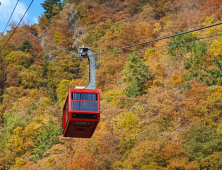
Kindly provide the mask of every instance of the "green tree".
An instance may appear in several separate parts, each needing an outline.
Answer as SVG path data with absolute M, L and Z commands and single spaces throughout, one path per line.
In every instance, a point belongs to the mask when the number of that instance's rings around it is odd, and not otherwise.
M 140 95 L 146 92 L 145 87 L 145 83 L 146 83 L 154 78 L 154 73 L 150 72 L 149 71 L 149 66 L 145 64 L 143 60 L 137 55 L 135 53 L 130 56 L 129 60 L 125 66 L 123 73 L 125 76 L 125 78 L 123 79 L 125 82 L 129 82 L 130 84 L 125 90 L 125 94 L 129 97 L 135 97 Z
M 59 123 L 55 124 L 51 118 L 49 122 L 47 123 L 49 124 L 44 125 L 44 129 L 41 131 L 40 132 L 40 137 L 34 142 L 35 144 L 35 150 L 32 152 L 36 154 L 29 158 L 32 160 L 37 161 L 43 158 L 43 155 L 46 150 L 51 148 L 54 145 L 59 143 L 58 135 L 60 135 L 62 131 L 61 126 Z
M 183 56 L 186 53 L 191 52 L 193 47 L 195 46 L 195 43 L 191 44 L 188 43 L 194 41 L 198 38 L 196 36 L 191 33 L 187 33 L 189 34 L 185 34 L 177 36 L 171 40 L 170 44 L 169 45 L 173 47 L 169 48 L 168 49 L 168 54 L 172 56 L 179 57 Z M 181 44 L 185 44 L 187 45 L 177 46 Z
M 5 124 L 4 124 L 7 135 L 11 135 L 14 134 L 14 130 L 18 127 L 21 127 L 23 129 L 25 128 L 27 124 L 25 119 L 20 116 L 19 115 L 14 113 L 10 113 L 9 116 L 8 114 L 5 120 Z
M 196 81 L 199 82 L 203 82 L 206 75 L 204 71 L 203 73 L 203 69 L 205 69 L 210 63 L 211 62 L 207 62 L 205 58 L 207 55 L 207 45 L 205 42 L 201 42 L 199 43 L 195 43 L 192 47 L 190 53 L 189 52 L 186 58 L 184 56 L 184 65 L 183 65 L 185 69 L 189 70 L 188 74 L 184 74 L 183 76 L 184 76 L 186 80 L 191 80 L 195 78 Z
M 32 41 L 26 40 L 25 40 L 20 48 L 22 51 L 28 50 L 26 51 L 28 51 L 32 49 L 33 49 L 31 42 Z
M 222 61 L 215 57 L 214 60 L 215 58 L 215 62 L 212 64 L 217 67 L 215 68 L 209 69 L 205 69 L 206 72 L 209 73 L 206 80 L 205 79 L 205 83 L 209 86 L 216 85 L 220 85 L 221 87 L 222 83 Z
M 61 7 L 63 10 L 63 7 L 67 4 L 65 3 L 70 3 L 72 1 L 70 0 L 63 0 L 61 3 Z
M 222 137 L 217 133 L 215 128 L 203 124 L 197 123 L 195 124 L 193 124 L 190 128 L 187 135 L 185 135 L 187 140 L 188 140 L 186 144 L 184 146 L 186 150 L 187 155 L 190 159 L 191 160 L 195 160 L 199 162 L 205 158 L 209 155 L 213 154 L 215 152 L 221 151 L 222 149 Z
M 2 139 L 1 144 L 4 149 L 2 152 L 4 153 L 5 157 L 7 157 L 6 163 L 7 165 L 11 165 L 14 164 L 16 157 L 18 157 L 22 155 L 25 151 L 23 147 L 24 145 L 23 139 L 21 135 L 27 124 L 26 120 L 21 116 L 17 114 L 13 113 L 11 113 L 5 117 L 4 130 L 5 131 L 4 136 L 2 133 Z
M 171 40 L 170 44 L 171 48 L 168 48 L 168 54 L 176 59 L 173 61 L 178 60 L 182 63 L 183 60 L 183 67 L 188 70 L 189 70 L 188 74 L 183 75 L 186 80 L 190 80 L 196 78 L 194 79 L 198 82 L 203 82 L 206 74 L 202 71 L 209 65 L 209 62 L 205 59 L 207 55 L 208 50 L 207 49 L 207 45 L 205 42 L 193 43 L 189 43 L 197 40 L 197 38 L 194 34 L 190 33 L 182 35 L 180 35 Z M 178 46 L 182 44 L 185 44 L 181 46 Z
M 207 46 L 205 42 L 201 42 L 199 43 L 195 43 L 194 47 L 193 45 L 191 51 L 191 56 L 189 58 L 185 58 L 184 65 L 185 69 L 191 69 L 189 68 L 197 69 L 204 65 L 203 60 L 203 59 L 207 54 Z
M 60 2 L 60 0 L 46 0 L 41 4 L 45 11 L 44 14 L 46 17 L 47 18 L 49 19 L 52 18 L 53 14 L 54 14 L 53 11 L 53 6 L 56 7 L 53 5 L 59 6 L 60 10 L 62 8 L 60 6 L 62 5 L 58 2 Z

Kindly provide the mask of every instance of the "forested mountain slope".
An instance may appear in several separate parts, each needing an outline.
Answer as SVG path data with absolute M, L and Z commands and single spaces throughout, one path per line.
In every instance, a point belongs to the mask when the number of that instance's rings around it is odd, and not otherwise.
M 16 30 L 11 39 L 1 51 L 0 60 L 0 160 L 0 169 L 13 169 L 30 170 L 40 169 L 101 170 L 211 170 L 217 170 L 222 169 L 222 41 L 222 25 L 220 25 L 171 38 L 103 54 L 101 68 L 97 72 L 97 86 L 101 94 L 101 120 L 91 139 L 62 138 L 62 108 L 69 88 L 77 86 L 86 86 L 88 82 L 88 62 L 83 59 L 79 60 L 73 53 L 77 53 L 78 47 L 84 45 L 93 49 L 96 54 L 100 51 L 107 51 L 159 38 L 221 22 L 222 0 L 153 0 L 64 0 L 61 4 L 56 1 L 48 5 L 46 0 L 43 4 L 45 12 L 39 19 L 39 24 L 33 25 L 24 24 Z M 0 47 L 4 46 L 16 25 L 11 23 L 11 29 L 0 41 Z M 36 39 L 35 36 L 43 40 Z

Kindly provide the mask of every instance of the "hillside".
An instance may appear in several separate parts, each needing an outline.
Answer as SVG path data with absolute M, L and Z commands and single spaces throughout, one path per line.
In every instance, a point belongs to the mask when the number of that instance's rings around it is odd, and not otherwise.
M 154 0 L 63 0 L 62 4 L 56 0 L 51 4 L 43 4 L 45 11 L 39 19 L 39 24 L 31 25 L 25 23 L 17 29 L 9 42 L 5 45 L 16 25 L 11 23 L 11 30 L 0 39 L 0 47 L 5 47 L 1 49 L 0 58 L 0 169 L 21 170 L 173 170 L 222 170 L 222 38 L 222 25 L 212 27 L 166 39 L 136 46 L 132 48 L 116 49 L 207 26 L 222 22 L 222 0 Z M 62 108 L 69 88 L 77 86 L 86 86 L 88 82 L 88 63 L 86 59 L 78 59 L 75 54 L 82 45 L 92 48 L 94 54 L 111 50 L 115 51 L 103 54 L 101 66 L 96 72 L 97 87 L 101 95 L 101 120 L 92 138 L 88 139 L 62 137 Z M 99 56 L 95 54 L 95 59 L 99 61 Z

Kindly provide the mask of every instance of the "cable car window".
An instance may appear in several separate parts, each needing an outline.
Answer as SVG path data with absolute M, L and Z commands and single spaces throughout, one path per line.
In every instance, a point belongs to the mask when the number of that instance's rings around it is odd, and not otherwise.
M 98 100 L 97 95 L 98 94 L 86 93 L 72 93 L 72 99 L 75 100 L 88 100 L 97 101 Z
M 91 102 L 77 101 L 72 101 L 72 110 L 85 111 L 98 111 L 98 102 Z

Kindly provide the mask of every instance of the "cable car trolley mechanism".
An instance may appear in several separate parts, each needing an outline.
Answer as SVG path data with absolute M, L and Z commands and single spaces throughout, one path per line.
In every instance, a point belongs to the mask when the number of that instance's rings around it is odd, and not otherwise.
M 96 88 L 96 83 L 95 62 L 94 57 L 90 49 L 91 48 L 88 48 L 80 47 L 78 53 L 80 58 L 88 58 L 89 62 L 89 83 L 87 87 L 83 88 L 77 88 L 79 87 L 69 89 L 69 90 L 63 109 L 63 137 L 71 137 L 86 138 L 90 138 L 93 134 L 95 130 L 100 119 L 100 99 L 99 92 Z

